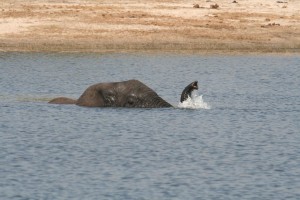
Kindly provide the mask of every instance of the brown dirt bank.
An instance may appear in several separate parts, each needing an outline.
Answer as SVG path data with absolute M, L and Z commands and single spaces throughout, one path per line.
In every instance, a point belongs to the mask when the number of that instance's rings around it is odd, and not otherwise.
M 59 52 L 63 51 L 78 52 L 162 51 L 189 52 L 283 52 L 300 53 L 300 1 L 296 0 L 277 1 L 273 0 L 237 0 L 237 4 L 230 0 L 184 0 L 150 0 L 145 1 L 135 0 L 50 0 L 0 0 L 0 51 L 46 51 Z M 210 7 L 214 4 L 220 5 L 216 10 Z M 200 6 L 192 6 L 196 4 Z

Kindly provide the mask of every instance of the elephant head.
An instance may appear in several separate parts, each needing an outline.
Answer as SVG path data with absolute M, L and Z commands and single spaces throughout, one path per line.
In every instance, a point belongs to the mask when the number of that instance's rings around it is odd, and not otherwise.
M 141 82 L 137 80 L 130 80 L 126 81 L 120 82 L 98 83 L 87 88 L 78 100 L 74 100 L 67 98 L 63 97 L 55 98 L 48 103 L 65 104 L 75 104 L 80 106 L 95 107 L 124 107 L 147 108 L 172 107 L 172 105 L 167 102 L 163 99 L 154 91 L 150 88 Z M 194 89 L 198 89 L 197 84 L 197 80 L 185 88 L 183 92 L 182 91 L 182 96 L 187 97 Z
M 99 107 L 137 107 L 141 108 L 164 107 L 171 107 L 171 105 L 164 100 L 155 92 L 150 88 L 141 82 L 137 80 L 129 80 L 129 81 L 109 83 L 101 83 L 93 85 L 86 89 L 86 90 L 79 98 L 75 104 L 82 106 Z

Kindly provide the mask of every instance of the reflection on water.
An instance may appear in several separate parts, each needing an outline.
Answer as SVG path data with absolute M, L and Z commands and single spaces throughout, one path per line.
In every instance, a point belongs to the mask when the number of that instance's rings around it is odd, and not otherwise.
M 87 54 L 0 53 L 0 199 L 238 199 L 299 199 L 300 179 L 299 175 L 300 157 L 299 147 L 300 139 L 300 91 L 299 56 L 215 56 L 179 55 L 141 55 L 113 54 L 109 55 Z M 199 109 L 160 108 L 156 109 L 99 108 L 89 108 L 72 105 L 60 105 L 46 104 L 49 99 L 59 96 L 78 98 L 89 85 L 100 82 L 120 81 L 137 78 L 156 91 L 160 96 L 172 104 L 181 108 L 186 106 Z M 199 80 L 198 93 L 182 105 L 178 104 L 182 90 L 189 82 Z

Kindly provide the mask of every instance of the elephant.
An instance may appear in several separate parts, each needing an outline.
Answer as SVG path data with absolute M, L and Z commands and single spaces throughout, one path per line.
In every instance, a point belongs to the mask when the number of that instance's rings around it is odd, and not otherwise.
M 77 100 L 72 99 L 64 97 L 60 97 L 52 99 L 49 103 L 54 104 L 75 104 L 79 106 L 94 107 L 112 107 L 145 108 L 155 108 L 172 107 L 172 105 L 160 97 L 157 93 L 147 86 L 138 80 L 127 80 L 129 81 L 100 83 L 89 86 Z M 187 86 L 185 88 L 182 92 L 180 100 L 182 102 L 187 99 L 191 95 L 192 91 L 198 89 L 198 81 L 194 81 Z

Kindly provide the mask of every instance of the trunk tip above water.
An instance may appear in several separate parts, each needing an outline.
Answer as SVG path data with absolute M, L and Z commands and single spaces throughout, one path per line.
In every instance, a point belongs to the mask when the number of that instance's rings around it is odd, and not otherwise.
M 195 81 L 191 83 L 187 86 L 185 88 L 182 92 L 180 100 L 181 103 L 187 99 L 189 98 L 187 97 L 191 97 L 191 94 L 193 90 L 198 90 L 198 81 Z

